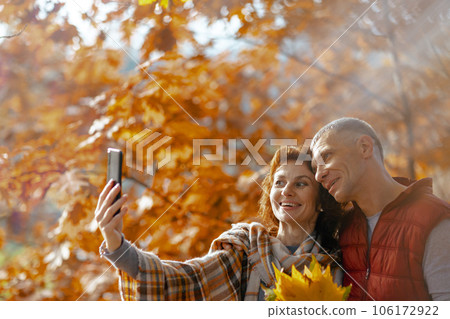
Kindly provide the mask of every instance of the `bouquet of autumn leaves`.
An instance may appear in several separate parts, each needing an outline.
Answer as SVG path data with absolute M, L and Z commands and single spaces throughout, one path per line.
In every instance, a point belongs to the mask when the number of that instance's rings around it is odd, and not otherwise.
M 292 268 L 292 277 L 280 271 L 272 264 L 275 272 L 276 280 L 275 289 L 263 288 L 265 292 L 265 299 L 268 301 L 296 301 L 300 300 L 305 301 L 338 301 L 347 300 L 351 289 L 351 285 L 344 287 L 338 287 L 333 281 L 329 264 L 324 271 L 319 263 L 313 255 L 309 269 L 305 266 L 303 274 L 297 270 L 293 265 Z

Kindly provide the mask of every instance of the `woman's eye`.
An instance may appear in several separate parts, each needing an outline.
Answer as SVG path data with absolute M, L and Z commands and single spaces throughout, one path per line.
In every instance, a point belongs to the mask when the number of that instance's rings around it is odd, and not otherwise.
M 298 182 L 296 185 L 299 187 L 307 186 L 307 183 L 303 182 Z
M 325 153 L 322 157 L 323 161 L 325 161 L 330 157 L 330 153 Z
M 274 185 L 279 186 L 283 185 L 283 182 L 279 180 L 278 180 L 274 182 Z

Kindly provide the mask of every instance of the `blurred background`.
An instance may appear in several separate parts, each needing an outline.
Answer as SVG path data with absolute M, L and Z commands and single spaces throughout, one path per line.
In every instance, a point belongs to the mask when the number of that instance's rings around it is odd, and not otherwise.
M 250 153 L 241 140 L 248 139 L 254 146 L 261 139 L 297 139 L 299 146 L 325 123 L 343 116 L 354 116 L 368 121 L 379 134 L 385 149 L 387 167 L 392 175 L 416 178 L 433 177 L 435 195 L 449 201 L 450 153 L 450 2 L 446 0 L 267 0 L 199 0 L 195 1 L 163 0 L 140 6 L 137 1 L 83 1 L 7 0 L 0 3 L 0 300 L 120 300 L 114 268 L 97 254 L 102 238 L 93 220 L 97 199 L 106 181 L 106 149 L 111 146 L 125 150 L 126 141 L 146 128 L 170 137 L 171 161 L 157 172 L 150 187 L 145 185 L 146 175 L 124 168 L 124 191 L 130 195 L 128 215 L 124 218 L 124 233 L 127 239 L 165 259 L 183 260 L 205 254 L 212 240 L 236 222 L 255 220 L 261 191 L 252 178 L 261 178 L 265 168 L 252 159 L 247 165 L 241 164 Z M 203 157 L 200 165 L 193 165 L 193 139 L 223 139 L 224 161 L 208 161 Z M 268 141 L 257 151 L 267 163 L 275 149 Z M 236 166 L 228 160 L 234 149 L 232 140 L 236 140 Z M 165 157 L 164 147 L 154 154 L 160 160 Z M 214 147 L 204 147 L 201 151 L 215 153 Z

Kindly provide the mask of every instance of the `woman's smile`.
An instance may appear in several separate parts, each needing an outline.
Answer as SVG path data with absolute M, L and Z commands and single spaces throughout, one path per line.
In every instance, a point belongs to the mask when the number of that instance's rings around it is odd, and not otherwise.
M 294 210 L 302 206 L 300 203 L 291 201 L 283 201 L 279 203 L 280 206 L 283 210 L 288 211 Z

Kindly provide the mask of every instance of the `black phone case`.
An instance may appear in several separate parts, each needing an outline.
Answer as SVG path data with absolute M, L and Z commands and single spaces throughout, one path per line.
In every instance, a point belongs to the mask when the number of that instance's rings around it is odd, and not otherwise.
M 112 148 L 108 148 L 108 161 L 107 178 L 107 182 L 108 182 L 112 179 L 117 183 L 119 183 L 122 187 L 122 164 L 123 158 L 122 151 L 117 149 Z M 121 191 L 114 200 L 115 203 L 121 196 Z M 120 212 L 120 210 L 114 214 L 114 216 Z

